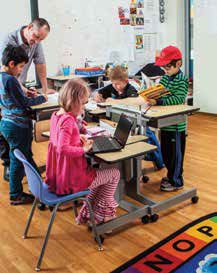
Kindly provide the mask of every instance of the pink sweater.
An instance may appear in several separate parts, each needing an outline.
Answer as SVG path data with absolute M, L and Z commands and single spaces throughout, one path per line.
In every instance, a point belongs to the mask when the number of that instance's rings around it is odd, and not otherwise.
M 49 186 L 50 191 L 60 195 L 65 194 L 74 193 L 88 188 L 94 179 L 96 175 L 95 170 L 88 165 L 85 157 L 84 156 L 84 152 L 80 138 L 79 130 L 76 122 L 76 118 L 70 113 L 65 113 L 61 115 L 58 115 L 54 112 L 51 118 L 50 135 L 50 140 L 48 148 L 47 162 L 46 167 L 46 179 L 45 181 Z

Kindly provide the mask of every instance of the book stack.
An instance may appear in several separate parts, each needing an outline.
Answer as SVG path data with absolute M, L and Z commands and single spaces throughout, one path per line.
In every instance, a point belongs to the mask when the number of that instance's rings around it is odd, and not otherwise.
M 145 99 L 158 99 L 166 95 L 169 95 L 170 93 L 163 85 L 159 84 L 158 84 L 154 86 L 152 86 L 144 90 L 139 91 L 138 94 Z

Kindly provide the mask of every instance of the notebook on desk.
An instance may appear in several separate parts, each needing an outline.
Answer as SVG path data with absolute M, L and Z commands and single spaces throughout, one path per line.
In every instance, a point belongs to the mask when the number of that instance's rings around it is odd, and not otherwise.
M 125 146 L 132 127 L 133 123 L 130 119 L 123 114 L 121 114 L 120 118 L 118 123 L 113 137 L 103 136 L 99 136 L 91 138 L 94 140 L 94 141 L 91 153 L 99 153 L 112 152 L 121 150 Z

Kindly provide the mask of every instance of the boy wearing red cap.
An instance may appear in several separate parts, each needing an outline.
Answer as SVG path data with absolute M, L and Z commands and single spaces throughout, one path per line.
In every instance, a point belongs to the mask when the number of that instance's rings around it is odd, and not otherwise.
M 186 137 L 186 122 L 183 122 L 176 125 L 168 126 L 161 129 L 161 148 L 164 162 L 167 169 L 167 177 L 164 177 L 161 182 L 161 187 L 160 187 L 162 191 L 173 191 L 178 190 L 183 188 L 184 181 L 183 178 L 183 165 L 185 149 Z M 165 106 L 172 105 L 184 104 L 188 91 L 188 80 L 187 78 L 180 69 L 182 62 L 182 54 L 180 50 L 176 47 L 172 46 L 168 46 L 161 51 L 160 56 L 156 58 L 156 63 L 154 64 L 161 67 L 165 70 L 165 74 L 160 81 L 161 84 L 165 86 L 165 88 L 169 90 L 170 94 L 156 100 L 151 99 L 147 101 L 149 105 L 161 105 Z

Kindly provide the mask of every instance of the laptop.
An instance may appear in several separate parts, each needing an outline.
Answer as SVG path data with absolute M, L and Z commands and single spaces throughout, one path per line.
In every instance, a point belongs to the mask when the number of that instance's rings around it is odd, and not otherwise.
M 97 136 L 92 138 L 94 141 L 92 149 L 90 152 L 93 153 L 99 153 L 112 152 L 121 150 L 125 146 L 132 127 L 133 123 L 126 115 L 122 114 L 121 115 L 117 125 L 115 132 L 113 137 L 105 136 Z

